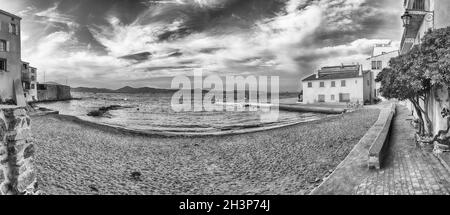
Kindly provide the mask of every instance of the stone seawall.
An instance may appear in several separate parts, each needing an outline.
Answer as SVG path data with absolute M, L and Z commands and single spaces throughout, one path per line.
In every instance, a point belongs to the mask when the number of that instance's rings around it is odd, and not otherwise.
M 32 142 L 30 124 L 31 126 L 31 120 L 24 107 L 10 106 L 0 106 L 0 195 L 38 194 L 37 190 L 36 173 L 34 166 L 34 158 L 35 146 Z

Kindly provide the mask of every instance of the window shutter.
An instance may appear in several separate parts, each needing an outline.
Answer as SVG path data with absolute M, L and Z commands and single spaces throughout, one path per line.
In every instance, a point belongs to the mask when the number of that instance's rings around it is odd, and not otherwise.
M 16 33 L 15 31 L 16 35 L 19 35 L 20 32 L 19 25 L 16 25 Z
M 12 33 L 12 26 L 13 25 L 9 24 L 9 33 Z
M 6 51 L 9 52 L 10 50 L 10 42 L 8 41 L 6 41 Z

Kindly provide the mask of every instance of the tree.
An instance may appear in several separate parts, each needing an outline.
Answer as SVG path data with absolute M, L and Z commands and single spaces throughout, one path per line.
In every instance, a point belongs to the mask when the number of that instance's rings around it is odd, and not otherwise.
M 377 77 L 376 81 L 381 83 L 380 93 L 384 97 L 390 99 L 397 99 L 401 101 L 409 100 L 413 105 L 418 116 L 420 126 L 419 133 L 422 136 L 430 136 L 432 131 L 432 124 L 426 109 L 421 107 L 421 102 L 426 104 L 430 96 L 431 84 L 430 79 L 426 76 L 424 71 L 417 67 L 415 60 L 420 54 L 419 48 L 415 47 L 409 53 L 391 59 L 389 63 L 390 68 L 385 68 Z
M 420 49 L 421 54 L 416 63 L 417 67 L 425 71 L 425 76 L 429 79 L 434 89 L 443 88 L 446 90 L 450 99 L 450 27 L 445 28 L 434 30 L 430 30 L 424 37 Z M 448 140 L 450 137 L 446 137 L 446 136 L 450 130 L 450 117 L 448 109 L 444 108 L 441 113 L 443 118 L 447 119 L 447 129 L 439 131 L 434 137 L 431 142 L 437 141 L 442 144 L 448 144 Z
M 389 64 L 391 68 L 385 69 L 380 73 L 376 80 L 377 82 L 381 82 L 381 94 L 387 98 L 395 98 L 401 100 L 409 100 L 414 106 L 420 122 L 419 134 L 423 136 L 430 136 L 432 131 L 432 124 L 427 109 L 432 90 L 440 88 L 445 88 L 450 98 L 450 27 L 427 31 L 420 45 L 415 47 L 408 53 L 392 59 Z M 442 116 L 447 119 L 448 128 L 439 132 L 434 136 L 433 141 L 443 140 L 442 136 L 450 131 L 450 115 L 448 110 L 442 110 Z

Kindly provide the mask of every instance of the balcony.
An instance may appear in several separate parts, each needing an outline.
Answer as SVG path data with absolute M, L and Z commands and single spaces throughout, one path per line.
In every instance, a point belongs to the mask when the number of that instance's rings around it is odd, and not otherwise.
M 405 2 L 405 9 L 410 12 L 425 12 L 430 10 L 430 0 L 410 0 Z

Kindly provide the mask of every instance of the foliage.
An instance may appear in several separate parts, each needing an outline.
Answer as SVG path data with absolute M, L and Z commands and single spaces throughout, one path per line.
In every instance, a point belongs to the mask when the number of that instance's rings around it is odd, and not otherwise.
M 432 128 L 432 124 L 426 109 L 422 108 L 420 105 L 421 101 L 425 103 L 428 101 L 432 87 L 431 82 L 424 71 L 418 65 L 416 59 L 420 58 L 421 53 L 418 47 L 414 47 L 409 53 L 391 59 L 389 63 L 390 68 L 385 68 L 378 76 L 376 80 L 377 82 L 381 82 L 380 92 L 382 96 L 389 99 L 408 100 L 414 105 L 420 121 L 420 125 L 419 134 L 428 136 L 431 135 Z
M 448 88 L 450 85 L 450 27 L 446 27 L 448 28 L 444 28 L 431 31 L 431 29 L 424 37 L 420 49 L 421 54 L 416 62 L 417 68 L 426 71 L 426 75 L 431 81 L 434 86 L 440 87 L 444 87 Z
M 421 44 L 415 47 L 408 53 L 391 59 L 389 64 L 390 68 L 384 69 L 379 75 L 375 81 L 380 82 L 382 86 L 380 91 L 383 96 L 390 99 L 408 100 L 413 104 L 419 118 L 420 126 L 419 133 L 426 136 L 431 135 L 432 126 L 427 109 L 421 106 L 427 107 L 430 99 L 432 89 L 439 88 L 447 88 L 447 92 L 450 93 L 450 27 L 434 30 L 430 30 L 424 37 Z M 449 128 L 445 131 L 439 131 L 437 136 L 442 136 L 443 132 L 448 134 Z M 434 139 L 438 138 L 435 135 Z

